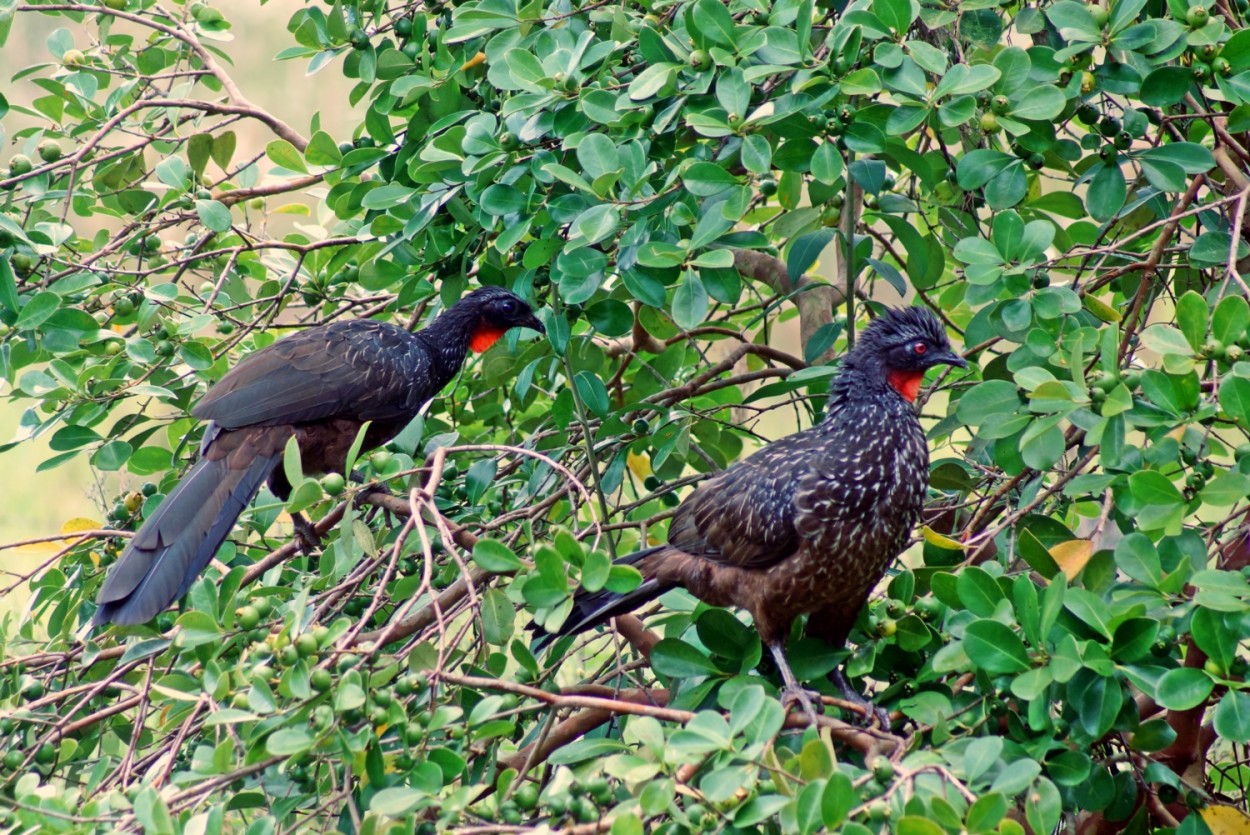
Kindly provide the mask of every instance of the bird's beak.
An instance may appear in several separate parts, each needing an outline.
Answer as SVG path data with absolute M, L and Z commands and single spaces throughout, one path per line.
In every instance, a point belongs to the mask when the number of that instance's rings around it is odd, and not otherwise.
M 968 368 L 968 364 L 965 359 L 953 351 L 945 351 L 932 358 L 933 364 L 945 364 L 964 369 Z
M 544 324 L 534 314 L 530 314 L 528 318 L 520 324 L 521 326 L 535 330 L 541 334 L 546 335 L 546 329 Z

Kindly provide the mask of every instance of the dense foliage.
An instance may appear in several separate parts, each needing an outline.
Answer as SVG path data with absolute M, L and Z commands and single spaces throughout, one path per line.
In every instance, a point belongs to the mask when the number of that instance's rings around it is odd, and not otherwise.
M 54 558 L 9 592 L 31 594 L 26 616 L 4 624 L 0 684 L 3 823 L 17 827 L 271 832 L 309 825 L 355 831 L 498 831 L 542 825 L 580 832 L 817 831 L 929 833 L 1201 828 L 1194 810 L 1214 800 L 1245 804 L 1250 717 L 1246 673 L 1250 388 L 1246 213 L 1250 176 L 1250 2 L 967 0 L 536 2 L 473 0 L 418 6 L 370 0 L 308 4 L 291 16 L 283 58 L 349 77 L 365 118 L 347 137 L 254 106 L 228 55 L 249 43 L 222 5 L 100 0 L 99 4 L 0 2 L 0 38 L 18 38 L 32 15 L 59 17 L 46 62 L 20 70 L 0 99 L 0 390 L 24 409 L 23 431 L 51 437 L 53 467 L 79 457 L 126 478 L 104 528 L 74 532 Z M 561 621 L 575 587 L 629 586 L 637 577 L 608 560 L 660 536 L 683 488 L 817 414 L 837 355 L 880 301 L 902 295 L 935 308 L 966 346 L 973 370 L 952 375 L 923 409 L 935 451 L 925 532 L 859 621 L 847 671 L 894 714 L 896 736 L 854 727 L 831 701 L 818 726 L 783 711 L 757 637 L 741 618 L 670 592 L 661 614 L 533 656 L 523 625 Z M 190 460 L 202 428 L 184 415 L 208 381 L 293 326 L 363 315 L 417 323 L 476 284 L 504 284 L 545 306 L 547 341 L 501 343 L 385 451 L 357 463 L 398 492 L 353 509 L 340 476 L 302 483 L 287 509 L 310 510 L 326 538 L 319 556 L 299 554 L 275 499 L 263 493 L 185 604 L 146 627 L 79 637 L 105 566 Z M 790 657 L 815 688 L 848 652 L 798 640 Z M 246 119 L 272 133 L 262 156 L 240 153 L 235 128 Z M 802 337 L 797 354 L 777 347 L 788 329 Z

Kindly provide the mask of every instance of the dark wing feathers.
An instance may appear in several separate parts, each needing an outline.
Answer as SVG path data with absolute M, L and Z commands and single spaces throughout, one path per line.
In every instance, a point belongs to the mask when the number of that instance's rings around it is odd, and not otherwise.
M 671 546 L 713 562 L 745 568 L 767 568 L 793 555 L 800 545 L 794 498 L 800 480 L 808 470 L 812 447 L 823 440 L 822 430 L 808 430 L 772 443 L 736 465 L 708 480 L 683 502 L 670 526 L 668 541 Z
M 194 417 L 213 420 L 229 430 L 244 426 L 308 422 L 341 415 L 348 410 L 361 419 L 387 419 L 412 410 L 412 383 L 428 376 L 429 361 L 422 350 L 413 350 L 416 337 L 390 324 L 357 319 L 295 334 L 247 357 L 227 373 L 192 409 Z

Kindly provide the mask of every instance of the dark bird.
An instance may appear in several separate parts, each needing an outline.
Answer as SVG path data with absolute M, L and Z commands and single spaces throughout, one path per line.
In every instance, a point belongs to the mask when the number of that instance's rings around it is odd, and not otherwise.
M 472 292 L 415 334 L 392 324 L 366 319 L 337 322 L 304 330 L 247 356 L 218 381 L 190 411 L 194 417 L 208 420 L 198 460 L 133 537 L 103 583 L 93 624 L 134 624 L 146 622 L 184 595 L 212 558 L 242 512 L 267 479 L 274 494 L 286 498 L 291 490 L 280 464 L 289 438 L 298 439 L 303 470 L 309 475 L 343 471 L 347 456 L 364 422 L 370 422 L 362 448 L 374 448 L 394 438 L 459 371 L 469 351 L 484 352 L 512 327 L 526 327 L 546 332 L 529 305 L 506 289 L 485 287 Z
M 741 462 L 707 480 L 680 505 L 670 525 L 667 544 L 643 550 L 618 560 L 641 571 L 643 583 L 630 593 L 577 592 L 572 611 L 557 635 L 581 632 L 634 609 L 679 586 L 711 605 L 748 609 L 764 644 L 772 651 L 785 685 L 784 697 L 813 713 L 809 693 L 800 687 L 784 656 L 784 644 L 795 618 L 809 613 L 808 633 L 841 647 L 872 589 L 908 541 L 922 509 L 929 481 L 928 448 L 914 405 L 926 370 L 938 364 L 968 367 L 952 349 L 940 321 L 925 308 L 893 309 L 869 324 L 845 358 L 833 385 L 826 416 L 818 425 L 765 446 Z M 832 677 L 849 697 L 861 702 L 839 671 Z

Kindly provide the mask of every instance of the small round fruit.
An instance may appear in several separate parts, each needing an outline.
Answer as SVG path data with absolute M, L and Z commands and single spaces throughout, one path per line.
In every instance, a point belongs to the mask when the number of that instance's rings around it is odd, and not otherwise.
M 86 63 L 86 57 L 82 51 L 77 49 L 69 49 L 63 55 L 61 61 L 63 66 L 70 68 L 76 68 Z
M 255 628 L 259 625 L 261 616 L 256 607 L 250 605 L 246 605 L 237 609 L 235 613 L 237 625 L 244 630 L 250 630 Z
M 895 767 L 888 757 L 882 756 L 876 756 L 869 766 L 873 774 L 874 778 L 884 784 L 888 784 L 895 778 Z
M 368 34 L 362 29 L 358 28 L 354 28 L 349 32 L 348 39 L 353 48 L 359 50 L 363 50 L 369 47 L 370 43 Z
M 1231 64 L 1228 59 L 1221 57 L 1217 57 L 1212 61 L 1211 65 L 1213 71 L 1223 77 L 1229 76 L 1233 70 Z
M 711 65 L 711 59 L 709 54 L 705 50 L 697 49 L 690 53 L 688 61 L 690 67 L 695 70 L 701 72 L 708 69 Z
M 375 471 L 385 470 L 393 459 L 393 455 L 388 451 L 384 450 L 380 450 L 370 455 L 370 464 Z
M 512 132 L 505 132 L 499 135 L 499 143 L 501 148 L 506 151 L 515 150 L 520 145 L 518 138 Z
M 331 674 L 329 671 L 323 668 L 318 668 L 311 673 L 310 678 L 310 684 L 313 690 L 317 692 L 327 692 L 332 686 L 333 682 Z
M 1106 26 L 1110 16 L 1109 8 L 1096 4 L 1091 4 L 1087 7 L 1095 23 L 1100 29 Z
M 1128 150 L 1132 145 L 1132 136 L 1126 131 L 1120 131 L 1114 138 L 1113 143 L 1118 150 Z
M 1001 128 L 997 116 L 991 112 L 982 113 L 979 124 L 982 131 L 986 133 L 997 133 Z
M 10 176 L 20 176 L 29 173 L 33 168 L 33 164 L 29 157 L 23 154 L 17 154 L 10 158 L 9 165 Z
M 44 162 L 50 163 L 58 160 L 63 156 L 63 151 L 59 143 L 56 140 L 48 138 L 40 142 L 37 147 L 37 153 Z
M 1034 170 L 1041 170 L 1045 164 L 1045 156 L 1039 153 L 1034 153 L 1029 155 L 1027 163 L 1030 168 Z
M 994 113 L 1000 115 L 1006 114 L 1010 108 L 1010 101 L 1008 97 L 1004 95 L 998 95 L 992 99 L 991 106 Z
M 128 316 L 134 313 L 136 308 L 135 304 L 127 297 L 122 296 L 113 302 L 113 310 L 116 315 L 124 316 Z
M 1210 78 L 1211 74 L 1211 67 L 1207 64 L 1200 62 L 1195 62 L 1191 67 L 1191 74 L 1194 80 L 1200 82 L 1204 81 Z
M 320 484 L 328 495 L 333 496 L 339 496 L 344 492 L 346 485 L 343 475 L 338 473 L 330 473 L 322 477 Z
M 57 757 L 57 749 L 50 743 L 43 743 L 36 752 L 35 761 L 39 764 L 44 765 L 48 765 L 54 762 Z
M 1186 18 L 1186 22 L 1193 28 L 1199 28 L 1205 26 L 1211 16 L 1206 6 L 1197 5 L 1190 8 L 1187 13 Z
M 394 28 L 394 32 L 398 37 L 406 39 L 411 36 L 414 28 L 413 19 L 409 16 L 404 16 L 395 21 Z
M 22 751 L 14 749 L 10 749 L 4 756 L 4 765 L 7 770 L 12 771 L 21 767 L 25 761 L 25 757 Z
M 1244 357 L 1244 349 L 1240 346 L 1236 344 L 1232 344 L 1225 349 L 1224 358 L 1229 362 L 1238 362 Z
M 1122 128 L 1120 120 L 1113 116 L 1104 116 L 1099 121 L 1097 127 L 1099 133 L 1105 137 L 1110 137 L 1120 132 Z
M 310 633 L 305 632 L 298 636 L 295 642 L 295 647 L 300 658 L 308 658 L 316 655 L 319 649 L 318 640 Z
M 765 177 L 759 181 L 759 190 L 761 195 L 766 196 L 771 196 L 776 194 L 778 190 L 778 184 L 776 180 L 770 177 Z
M 513 796 L 513 799 L 519 808 L 528 811 L 535 809 L 538 803 L 539 793 L 537 786 L 532 783 L 525 783 L 518 787 Z
M 1090 104 L 1084 104 L 1078 108 L 1075 115 L 1078 120 L 1087 125 L 1094 125 L 1099 119 L 1101 115 L 1099 110 L 1094 106 Z
M 340 673 L 344 673 L 351 669 L 356 667 L 360 662 L 360 657 L 351 653 L 347 653 L 340 656 L 336 664 L 336 670 Z

